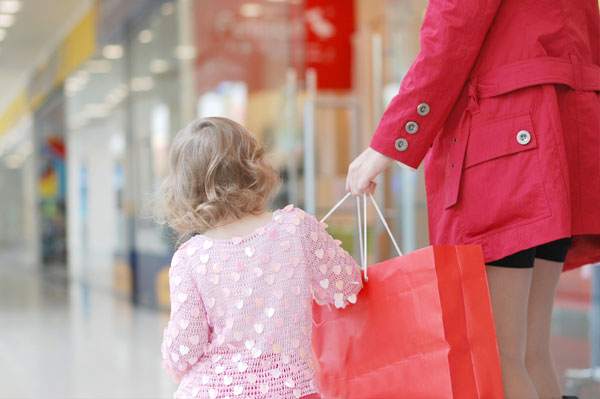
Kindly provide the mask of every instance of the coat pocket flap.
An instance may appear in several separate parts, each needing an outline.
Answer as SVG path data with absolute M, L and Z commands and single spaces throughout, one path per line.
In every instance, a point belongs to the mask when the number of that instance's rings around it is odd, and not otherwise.
M 536 148 L 537 142 L 534 132 L 530 114 L 524 114 L 486 122 L 471 127 L 463 169 L 497 158 L 507 155 Z

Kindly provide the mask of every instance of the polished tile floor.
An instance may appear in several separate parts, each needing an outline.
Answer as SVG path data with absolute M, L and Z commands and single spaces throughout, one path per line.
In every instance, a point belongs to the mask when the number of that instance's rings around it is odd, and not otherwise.
M 41 273 L 28 270 L 0 253 L 0 398 L 169 398 L 176 386 L 166 378 L 160 366 L 161 362 L 159 351 L 162 330 L 168 315 L 151 309 L 135 307 L 125 300 L 117 298 L 111 292 L 94 289 L 83 283 L 68 283 L 62 273 Z M 562 379 L 583 398 L 600 398 L 600 386 L 594 383 L 582 387 L 564 377 L 567 368 L 587 368 L 589 364 L 588 319 L 590 297 L 589 282 L 582 273 L 572 272 L 564 276 L 557 300 L 557 309 L 554 316 L 553 353 Z
M 170 398 L 176 387 L 166 378 L 161 368 L 160 345 L 162 330 L 167 321 L 167 316 L 151 309 L 137 308 L 107 292 L 93 290 L 84 284 L 68 284 L 60 275 L 44 276 L 3 264 L 0 268 L 0 398 Z

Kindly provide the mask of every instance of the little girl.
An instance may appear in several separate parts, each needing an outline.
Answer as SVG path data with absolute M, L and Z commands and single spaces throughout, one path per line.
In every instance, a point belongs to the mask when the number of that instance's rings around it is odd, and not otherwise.
M 311 303 L 314 298 L 318 303 L 342 307 L 355 302 L 362 285 L 359 269 L 354 261 L 325 230 L 326 225 L 318 223 L 313 217 L 290 205 L 271 214 L 266 211 L 267 202 L 278 186 L 278 179 L 256 139 L 241 125 L 224 118 L 207 118 L 193 122 L 175 137 L 170 153 L 169 172 L 161 190 L 166 209 L 166 219 L 181 237 L 193 236 L 174 253 L 170 270 L 171 316 L 161 348 L 165 367 L 181 382 L 174 398 L 319 398 L 311 355 Z

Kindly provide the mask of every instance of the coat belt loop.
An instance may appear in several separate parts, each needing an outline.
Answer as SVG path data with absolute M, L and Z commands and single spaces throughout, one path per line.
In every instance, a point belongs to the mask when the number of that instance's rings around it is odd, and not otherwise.
M 573 75 L 574 90 L 581 90 L 582 86 L 581 84 L 582 80 L 583 79 L 579 76 L 580 72 L 580 64 L 576 55 L 570 55 L 572 73 Z
M 468 88 L 469 100 L 468 104 L 467 109 L 471 114 L 475 114 L 479 113 L 479 96 L 477 90 L 477 78 L 469 79 Z

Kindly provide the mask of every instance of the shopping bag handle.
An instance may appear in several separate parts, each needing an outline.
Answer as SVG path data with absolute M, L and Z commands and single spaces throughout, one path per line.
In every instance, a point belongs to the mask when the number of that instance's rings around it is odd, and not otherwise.
M 368 281 L 367 270 L 367 210 L 367 194 L 363 194 L 363 223 L 361 223 L 360 201 L 358 195 L 356 198 L 359 235 L 359 241 L 361 261 L 361 265 L 364 273 L 365 281 Z M 403 255 L 385 219 L 379 207 L 372 194 L 369 192 L 369 196 L 375 208 L 377 214 L 388 234 L 399 256 Z M 319 222 L 324 222 L 347 198 L 351 196 L 351 193 L 347 193 L 336 205 L 335 204 Z

